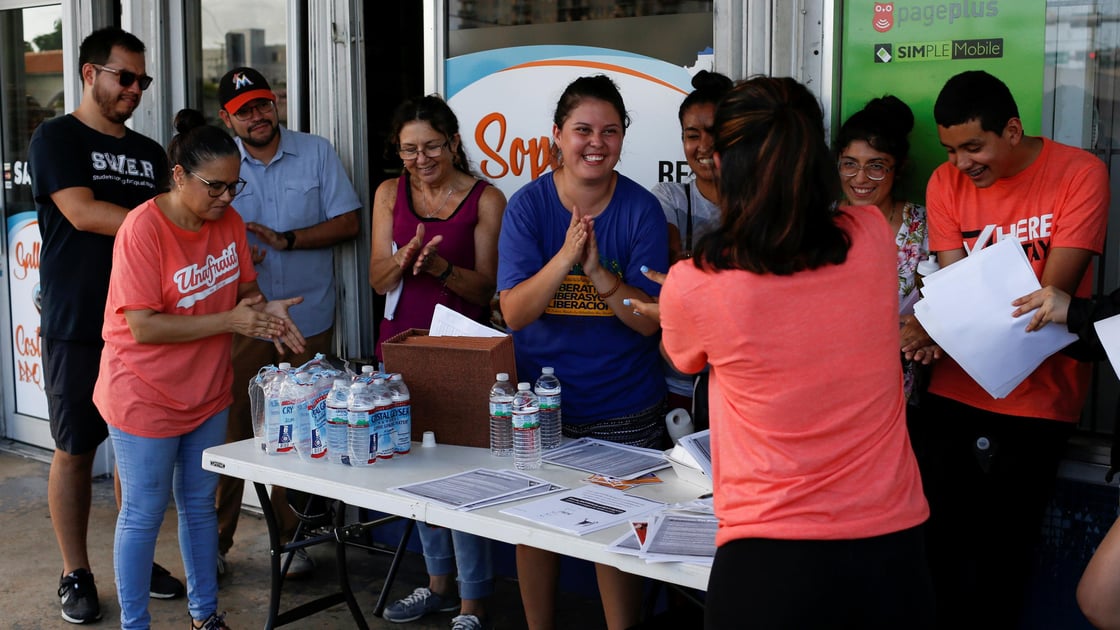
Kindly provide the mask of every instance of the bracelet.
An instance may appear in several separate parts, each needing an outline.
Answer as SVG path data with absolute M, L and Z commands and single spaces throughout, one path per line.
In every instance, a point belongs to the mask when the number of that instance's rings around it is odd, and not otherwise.
M 604 293 L 599 293 L 598 295 L 600 299 L 605 300 L 615 294 L 622 285 L 622 278 L 619 276 L 615 276 L 616 281 L 612 288 L 608 291 Z
M 446 285 L 447 281 L 451 275 L 453 270 L 453 265 L 450 260 L 447 260 L 447 267 L 437 278 L 441 285 Z

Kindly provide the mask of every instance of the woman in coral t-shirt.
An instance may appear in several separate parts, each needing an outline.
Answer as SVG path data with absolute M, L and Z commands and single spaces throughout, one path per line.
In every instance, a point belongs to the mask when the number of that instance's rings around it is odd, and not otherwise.
M 906 429 L 898 340 L 896 251 L 882 213 L 874 207 L 832 207 L 840 184 L 825 139 L 820 106 L 807 88 L 791 79 L 760 77 L 738 84 L 719 104 L 715 118 L 717 164 L 723 220 L 719 228 L 698 242 L 693 259 L 672 266 L 660 295 L 660 305 L 632 303 L 640 313 L 661 318 L 664 352 L 681 372 L 697 372 L 709 363 L 714 499 L 719 528 L 706 605 L 707 628 L 932 628 L 933 596 L 925 561 L 921 525 L 929 515 Z
M 232 386 L 231 332 L 269 339 L 300 352 L 305 342 L 286 311 L 301 298 L 267 301 L 258 288 L 244 223 L 229 204 L 245 182 L 239 179 L 240 153 L 231 138 L 219 128 L 205 125 L 201 113 L 186 109 L 175 118 L 178 132 L 169 149 L 172 189 L 129 212 L 117 233 L 103 331 L 105 344 L 93 400 L 109 425 L 122 486 L 122 505 L 115 531 L 114 566 L 123 628 L 148 628 L 149 583 L 157 535 L 172 491 L 179 514 L 179 537 L 188 586 L 188 608 L 195 628 L 225 628 L 217 609 L 217 523 L 215 509 L 216 474 L 200 469 L 201 451 L 224 442 Z

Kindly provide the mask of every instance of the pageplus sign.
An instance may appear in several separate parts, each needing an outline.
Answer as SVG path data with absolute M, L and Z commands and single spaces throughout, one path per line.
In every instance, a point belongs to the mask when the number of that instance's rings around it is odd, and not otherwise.
M 873 27 L 877 32 L 884 33 L 896 28 L 902 29 L 908 25 L 928 27 L 938 23 L 952 24 L 958 20 L 980 18 L 993 18 L 999 15 L 998 0 L 969 0 L 965 1 L 906 5 L 896 2 L 887 3 L 875 1 L 872 16 Z

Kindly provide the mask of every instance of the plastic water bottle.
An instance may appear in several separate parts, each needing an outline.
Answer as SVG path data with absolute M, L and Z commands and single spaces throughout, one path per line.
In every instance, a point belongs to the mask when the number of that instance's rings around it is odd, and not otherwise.
M 491 454 L 497 456 L 509 456 L 513 454 L 512 417 L 512 406 L 513 398 L 517 391 L 510 381 L 508 373 L 497 373 L 496 381 L 490 390 L 489 398 L 490 420 L 490 446 Z
M 541 447 L 539 402 L 537 396 L 532 392 L 530 384 L 526 382 L 520 382 L 512 403 L 512 424 L 514 459 L 515 468 L 523 470 L 531 470 L 540 468 L 542 461 Z
M 368 384 L 372 383 L 376 373 L 375 367 L 371 365 L 363 365 L 361 369 L 361 373 L 354 377 L 355 382 L 360 382 Z
M 545 450 L 550 450 L 559 447 L 561 442 L 562 412 L 561 407 L 561 385 L 554 373 L 554 367 L 542 367 L 542 373 L 535 385 L 535 392 L 538 397 L 540 407 L 541 447 Z
M 351 466 L 369 466 L 376 462 L 377 435 L 373 430 L 374 401 L 368 385 L 359 382 L 351 385 L 348 403 L 348 453 Z
M 410 392 L 400 373 L 391 374 L 389 382 L 390 396 L 393 406 L 392 415 L 394 419 L 393 427 L 395 431 L 395 454 L 400 455 L 409 453 L 411 449 L 411 415 Z
M 375 449 L 377 459 L 391 459 L 395 453 L 395 442 L 394 419 L 392 413 L 393 406 L 385 379 L 380 377 L 374 379 L 371 389 L 373 398 L 374 410 L 371 430 L 377 435 L 375 446 L 371 442 L 371 449 Z
M 281 454 L 295 452 L 294 434 L 295 405 L 284 396 L 287 387 L 288 375 L 291 369 L 290 363 L 285 362 L 278 364 L 276 372 L 263 384 L 266 451 L 273 454 Z
M 314 405 L 314 376 L 307 372 L 296 372 L 289 375 L 282 390 L 282 410 L 290 403 L 293 407 L 293 434 L 296 453 L 305 461 L 312 461 L 314 457 L 314 450 L 313 422 L 311 416 L 311 409 Z
M 329 462 L 349 465 L 348 438 L 348 402 L 350 391 L 350 384 L 347 378 L 334 378 L 325 402 L 326 414 L 327 456 Z

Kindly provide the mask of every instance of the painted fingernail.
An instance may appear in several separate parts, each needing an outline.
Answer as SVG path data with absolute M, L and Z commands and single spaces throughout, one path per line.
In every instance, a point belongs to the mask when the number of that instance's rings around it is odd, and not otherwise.
M 646 273 L 650 271 L 649 270 L 648 266 L 644 265 L 643 264 L 640 268 L 640 269 L 642 273 Z
M 623 305 L 627 306 L 631 306 L 631 302 L 630 298 L 624 298 L 623 303 Z

